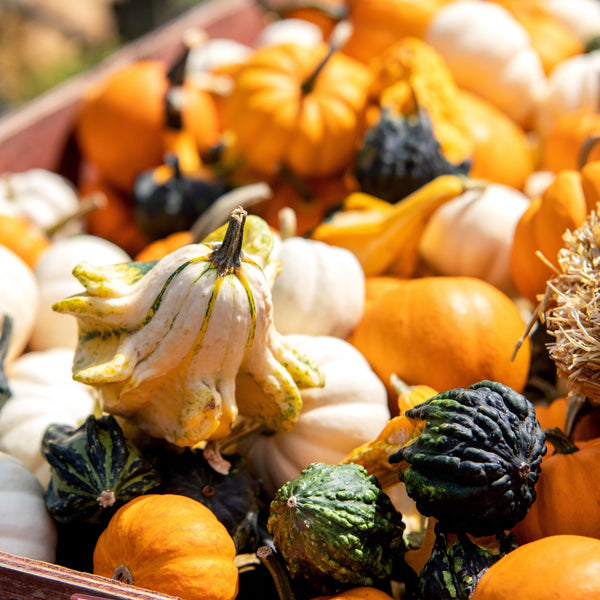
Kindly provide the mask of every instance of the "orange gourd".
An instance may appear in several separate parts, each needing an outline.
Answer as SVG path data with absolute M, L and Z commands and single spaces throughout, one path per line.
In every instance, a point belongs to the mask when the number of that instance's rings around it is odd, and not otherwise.
M 523 545 L 510 552 L 495 563 L 483 574 L 470 600 L 575 600 L 597 600 L 600 596 L 600 540 L 583 536 L 567 535 L 559 535 L 546 537 Z
M 150 494 L 137 497 L 120 508 L 111 519 L 97 541 L 93 556 L 94 574 L 123 580 L 138 587 L 179 597 L 183 600 L 234 600 L 238 590 L 238 571 L 234 561 L 236 551 L 233 540 L 224 526 L 205 505 L 188 497 L 171 494 Z
M 131 191 L 136 175 L 141 172 L 159 165 L 162 161 L 164 150 L 162 136 L 165 113 L 164 99 L 168 87 L 167 66 L 158 60 L 142 60 L 123 66 L 87 90 L 82 99 L 75 125 L 75 135 L 84 158 L 95 166 L 104 178 L 119 189 Z
M 193 243 L 193 235 L 191 231 L 185 230 L 186 231 L 174 232 L 165 237 L 151 242 L 140 250 L 134 257 L 135 261 L 147 262 L 159 260 L 168 254 L 186 245 Z
M 536 485 L 536 499 L 524 519 L 513 528 L 519 545 L 552 535 L 569 534 L 600 538 L 600 482 L 596 476 L 600 463 L 600 438 L 574 443 L 558 429 L 548 431 L 548 436 L 556 451 L 544 460 L 539 479 Z
M 538 295 L 543 294 L 546 288 L 546 281 L 558 272 L 558 252 L 563 245 L 563 235 L 567 229 L 573 230 L 582 225 L 588 212 L 595 207 L 588 205 L 582 186 L 580 173 L 573 170 L 561 170 L 542 195 L 534 198 L 516 226 L 513 241 L 510 258 L 510 267 L 512 278 L 519 293 L 535 304 L 538 300 Z M 538 251 L 554 268 L 538 257 Z
M 232 90 L 225 100 L 225 137 L 231 141 L 226 154 L 228 160 L 243 163 L 267 177 L 275 174 L 281 169 L 288 169 L 300 177 L 324 177 L 338 173 L 348 166 L 353 157 L 363 129 L 363 116 L 371 74 L 367 67 L 337 51 L 333 51 L 324 43 L 308 48 L 296 43 L 272 45 L 260 48 L 234 73 Z
M 466 90 L 461 89 L 459 95 L 459 104 L 465 116 L 465 124 L 473 140 L 472 163 L 469 175 L 475 179 L 482 179 L 522 190 L 527 179 L 534 169 L 534 161 L 533 152 L 524 130 L 517 123 L 496 107 L 484 99 Z
M 366 296 L 371 298 L 366 304 L 363 317 L 348 340 L 367 358 L 372 367 L 389 389 L 392 375 L 396 375 L 408 384 L 425 384 L 439 390 L 466 387 L 480 380 L 497 381 L 522 392 L 527 379 L 530 360 L 530 346 L 528 338 L 512 362 L 511 354 L 525 327 L 519 311 L 510 298 L 493 286 L 479 279 L 468 277 L 440 277 L 399 280 L 395 287 L 387 286 L 378 297 L 373 297 L 369 290 L 369 277 L 366 283 Z
M 311 599 L 314 600 L 392 600 L 391 596 L 384 592 L 375 588 L 366 586 L 356 587 L 333 595 L 321 596 Z
M 23 260 L 30 268 L 34 268 L 37 263 L 40 256 L 50 245 L 51 241 L 39 227 L 23 217 L 15 215 L 0 214 L 0 244 L 8 248 Z

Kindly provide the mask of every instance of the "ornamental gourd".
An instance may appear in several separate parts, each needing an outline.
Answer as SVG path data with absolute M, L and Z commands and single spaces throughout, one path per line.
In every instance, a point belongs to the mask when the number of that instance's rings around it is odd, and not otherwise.
M 263 267 L 267 262 L 273 241 L 269 236 L 259 243 L 255 254 L 246 254 L 242 249 L 246 210 L 234 209 L 223 241 L 187 245 L 155 263 L 127 263 L 97 267 L 81 262 L 73 272 L 85 289 L 85 293 L 67 298 L 53 305 L 56 311 L 76 316 L 79 323 L 79 339 L 73 366 L 73 379 L 96 387 L 104 411 L 125 418 L 150 435 L 181 446 L 192 446 L 213 437 L 223 437 L 229 433 L 238 416 L 235 379 L 238 373 L 246 373 L 265 395 L 266 401 L 252 416 L 257 422 L 274 431 L 291 429 L 297 418 L 302 404 L 299 388 L 323 385 L 322 375 L 310 359 L 298 353 L 273 327 L 271 293 Z M 249 235 L 250 245 L 256 240 Z
M 0 551 L 20 556 L 52 563 L 56 560 L 57 535 L 56 526 L 44 503 L 44 489 L 38 480 L 20 460 L 5 453 L 0 452 L 0 515 Z
M 268 435 L 253 435 L 243 446 L 243 453 L 246 457 L 251 472 L 262 481 L 262 487 L 271 498 L 278 488 L 295 477 L 312 462 L 336 463 L 340 461 L 354 448 L 376 436 L 390 419 L 385 388 L 363 357 L 351 344 L 339 338 L 323 336 L 291 335 L 286 338 L 300 351 L 312 356 L 325 377 L 325 387 L 301 390 L 303 406 L 297 421 L 292 430 Z M 240 394 L 240 400 L 245 398 L 245 394 Z
M 390 377 L 395 374 L 408 384 L 425 384 L 439 390 L 468 386 L 474 381 L 486 378 L 503 383 L 519 391 L 523 390 L 528 377 L 530 364 L 531 346 L 528 337 L 515 359 L 511 361 L 511 355 L 525 328 L 525 324 L 519 310 L 511 298 L 494 286 L 477 278 L 450 276 L 430 276 L 390 282 L 366 304 L 363 318 L 348 339 L 362 353 L 391 392 Z M 366 287 L 368 299 L 370 282 L 367 277 Z
M 286 564 L 291 576 L 326 582 L 333 580 L 342 584 L 371 585 L 389 578 L 404 548 L 402 515 L 394 508 L 389 498 L 381 489 L 373 476 L 369 476 L 364 468 L 356 464 L 332 465 L 314 462 L 292 480 L 282 486 L 270 504 L 267 528 L 273 536 L 273 542 Z
M 234 600 L 238 590 L 238 570 L 234 563 L 235 547 L 232 539 L 225 528 L 208 508 L 201 503 L 188 497 L 171 494 L 147 494 L 133 499 L 118 510 L 98 539 L 93 555 L 94 573 L 103 577 L 119 579 L 135 586 L 191 600 Z
M 346 168 L 352 160 L 363 126 L 363 117 L 370 77 L 368 68 L 324 43 L 308 48 L 300 44 L 288 43 L 259 48 L 235 73 L 232 92 L 225 99 L 225 129 L 232 139 L 228 150 L 229 160 L 239 160 L 264 176 L 273 176 L 280 168 L 287 168 L 301 177 L 333 175 Z
M 481 381 L 465 389 L 457 388 L 438 394 L 424 403 L 406 411 L 406 417 L 424 422 L 425 428 L 419 435 L 390 457 L 391 462 L 407 461 L 408 466 L 401 475 L 408 493 L 416 502 L 417 508 L 423 515 L 435 518 L 441 530 L 450 533 L 467 533 L 477 537 L 493 535 L 512 527 L 525 516 L 535 498 L 535 485 L 539 476 L 542 458 L 546 451 L 545 437 L 536 419 L 534 407 L 524 396 L 497 382 Z

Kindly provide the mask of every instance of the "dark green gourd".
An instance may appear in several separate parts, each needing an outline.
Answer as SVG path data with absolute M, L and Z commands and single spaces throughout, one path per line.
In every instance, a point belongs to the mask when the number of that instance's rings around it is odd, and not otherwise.
M 471 167 L 471 161 L 467 160 L 457 164 L 450 163 L 443 154 L 440 144 L 435 135 L 430 117 L 425 109 L 421 108 L 415 115 L 394 115 L 389 109 L 383 109 L 378 122 L 367 131 L 357 154 L 354 174 L 361 191 L 392 203 L 399 201 L 438 176 L 446 174 L 467 175 Z
M 160 483 L 160 476 L 150 463 L 130 441 L 125 438 L 117 421 L 113 416 L 107 415 L 97 418 L 91 414 L 80 427 L 76 428 L 66 425 L 53 424 L 48 427 L 42 440 L 42 450 L 51 466 L 51 479 L 45 494 L 47 509 L 58 523 L 89 522 L 106 523 L 118 508 L 130 500 L 149 491 Z
M 389 498 L 381 489 L 375 477 L 369 475 L 363 467 L 355 464 L 328 465 L 314 462 L 297 477 L 281 486 L 271 504 L 267 528 L 273 536 L 274 545 L 286 564 L 292 577 L 300 576 L 317 582 L 331 579 L 344 584 L 361 585 L 372 585 L 391 576 L 395 562 L 404 550 L 402 515 L 395 509 Z
M 459 388 L 440 393 L 423 403 L 406 411 L 407 417 L 425 422 L 424 430 L 416 439 L 389 457 L 390 462 L 406 461 L 408 465 L 402 476 L 408 494 L 415 502 L 420 514 L 436 518 L 444 532 L 467 533 L 477 536 L 493 535 L 511 528 L 524 517 L 535 499 L 535 487 L 541 468 L 541 460 L 546 451 L 544 434 L 536 418 L 534 407 L 527 398 L 508 387 L 496 382 L 482 381 L 465 389 Z

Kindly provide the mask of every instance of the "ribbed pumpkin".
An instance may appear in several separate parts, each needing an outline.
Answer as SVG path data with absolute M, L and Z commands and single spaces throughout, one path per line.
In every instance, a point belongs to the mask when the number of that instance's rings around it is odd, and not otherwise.
M 314 600 L 392 600 L 392 597 L 382 591 L 372 587 L 363 586 L 361 587 L 353 588 L 337 593 L 333 595 L 321 596 L 311 599 Z
M 514 360 L 510 360 L 515 345 L 525 329 L 525 325 L 516 306 L 509 297 L 490 284 L 476 278 L 464 277 L 440 276 L 398 280 L 395 286 L 386 286 L 378 297 L 367 302 L 363 317 L 349 339 L 362 353 L 390 390 L 390 377 L 395 374 L 408 384 L 426 384 L 439 390 L 468 386 L 482 379 L 498 381 L 519 391 L 523 390 L 528 375 L 530 356 L 530 345 L 527 339 Z M 369 277 L 365 285 L 369 296 Z
M 484 573 L 474 591 L 471 600 L 547 600 L 551 598 L 555 600 L 596 600 L 600 595 L 600 540 L 582 536 L 561 535 L 547 537 L 525 544 L 514 550 L 493 565 Z
M 234 563 L 235 549 L 234 543 L 226 529 L 209 509 L 199 502 L 190 498 L 173 494 L 150 494 L 135 498 L 120 508 L 98 539 L 94 552 L 94 573 L 105 577 L 120 579 L 139 587 L 180 597 L 184 600 L 234 600 L 238 590 L 238 570 Z
M 368 68 L 338 51 L 333 51 L 324 43 L 307 49 L 304 45 L 288 43 L 259 48 L 239 69 L 234 76 L 233 89 L 226 99 L 225 115 L 225 132 L 232 136 L 231 158 L 242 161 L 260 173 L 271 176 L 284 167 L 303 177 L 333 175 L 350 164 L 363 127 L 363 116 L 370 76 Z

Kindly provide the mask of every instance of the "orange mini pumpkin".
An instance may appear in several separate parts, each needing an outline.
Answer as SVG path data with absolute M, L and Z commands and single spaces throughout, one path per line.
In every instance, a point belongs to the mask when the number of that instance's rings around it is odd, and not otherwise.
M 139 587 L 179 597 L 183 600 L 234 600 L 238 590 L 238 571 L 234 561 L 236 551 L 233 539 L 211 510 L 201 503 L 188 497 L 171 494 L 150 494 L 137 497 L 120 508 L 111 519 L 107 527 L 99 537 L 93 554 L 94 574 L 122 580 Z
M 23 260 L 30 268 L 34 268 L 40 256 L 50 246 L 51 241 L 39 227 L 23 217 L 16 215 L 12 215 L 0 214 L 0 244 L 7 247 Z
M 312 599 L 315 600 L 392 600 L 392 597 L 382 591 L 372 587 L 364 586 L 350 589 L 333 595 L 321 596 Z
M 527 379 L 530 360 L 530 346 L 528 338 L 512 362 L 511 355 L 525 328 L 520 312 L 510 298 L 490 284 L 476 278 L 439 276 L 400 280 L 395 287 L 387 285 L 378 297 L 373 297 L 369 290 L 369 277 L 366 282 L 366 295 L 371 298 L 365 307 L 363 318 L 348 339 L 367 359 L 376 373 L 389 388 L 392 375 L 396 375 L 408 384 L 425 384 L 437 390 L 446 390 L 458 387 L 467 387 L 480 380 L 497 381 L 522 392 Z

